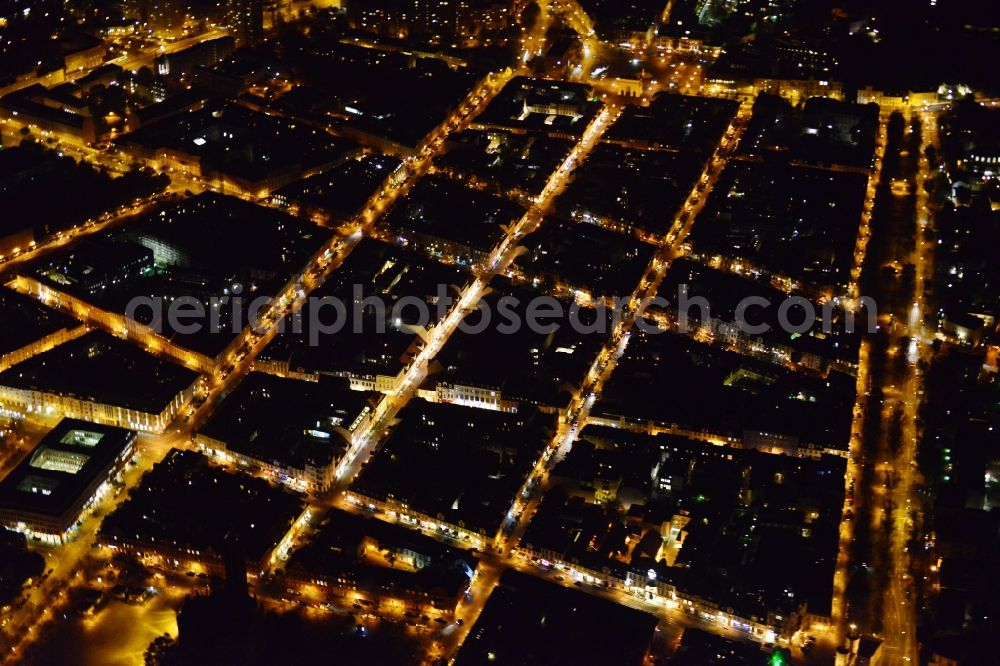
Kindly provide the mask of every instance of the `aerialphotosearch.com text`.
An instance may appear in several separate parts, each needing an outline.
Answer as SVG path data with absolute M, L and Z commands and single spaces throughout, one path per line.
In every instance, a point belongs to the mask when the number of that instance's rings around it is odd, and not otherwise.
M 435 294 L 425 299 L 413 295 L 391 300 L 370 292 L 370 285 L 355 284 L 350 298 L 311 295 L 297 312 L 278 321 L 279 333 L 306 334 L 309 345 L 318 346 L 328 337 L 346 331 L 356 334 L 383 334 L 390 328 L 427 328 L 444 319 L 458 299 L 459 289 L 452 285 L 438 285 Z M 630 298 L 611 297 L 588 307 L 541 294 L 528 299 L 506 294 L 496 299 L 482 299 L 460 322 L 459 331 L 473 335 L 493 328 L 501 334 L 516 334 L 524 328 L 544 336 L 566 325 L 579 334 L 600 334 L 610 332 L 629 313 Z M 276 302 L 271 296 L 244 297 L 238 284 L 230 294 L 205 300 L 190 296 L 175 297 L 136 297 L 129 302 L 125 316 L 147 324 L 160 334 L 237 333 L 249 325 L 260 332 L 269 327 L 265 322 Z M 776 329 L 791 335 L 819 331 L 825 334 L 833 332 L 835 321 L 845 333 L 877 331 L 877 306 L 871 297 L 860 297 L 858 307 L 846 309 L 835 299 L 817 305 L 803 296 L 789 295 L 776 300 L 752 295 L 740 300 L 724 324 L 749 335 L 763 335 Z M 646 334 L 664 333 L 664 328 L 640 315 L 652 308 L 671 313 L 676 322 L 675 331 L 685 334 L 711 327 L 714 315 L 711 302 L 703 296 L 690 296 L 687 284 L 680 284 L 674 299 L 657 296 L 640 301 L 635 325 Z

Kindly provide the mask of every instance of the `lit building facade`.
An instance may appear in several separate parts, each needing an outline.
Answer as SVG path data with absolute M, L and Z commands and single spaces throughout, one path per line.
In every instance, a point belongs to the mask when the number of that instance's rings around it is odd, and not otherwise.
M 227 0 L 225 19 L 226 23 L 229 27 L 231 35 L 236 39 L 237 45 L 241 46 L 258 44 L 263 38 L 263 0 Z

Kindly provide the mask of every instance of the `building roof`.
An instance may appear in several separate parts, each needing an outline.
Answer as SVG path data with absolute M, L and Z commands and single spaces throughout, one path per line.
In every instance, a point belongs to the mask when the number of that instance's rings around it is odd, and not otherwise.
M 773 163 L 730 160 L 712 190 L 694 228 L 691 238 L 697 252 L 741 258 L 762 266 L 769 271 L 822 286 L 846 284 L 850 271 L 868 183 L 866 174 Z
M 787 437 L 792 441 L 816 446 L 847 449 L 855 389 L 855 379 L 844 373 L 831 373 L 825 378 L 794 371 L 672 333 L 636 332 L 594 409 L 595 414 L 670 423 L 694 430 L 706 430 L 714 434 L 745 437 L 757 433 Z
M 182 366 L 162 360 L 104 332 L 94 331 L 31 358 L 0 373 L 0 385 L 21 389 L 74 397 L 83 400 L 110 405 L 152 414 L 159 414 L 184 390 L 191 386 L 198 377 L 198 373 Z
M 477 310 L 470 314 L 435 360 L 442 370 L 430 379 L 439 383 L 478 387 L 501 393 L 506 400 L 562 408 L 568 403 L 574 390 L 582 384 L 612 325 L 608 311 L 578 306 L 568 299 L 560 300 L 510 285 L 509 280 L 500 276 L 489 283 L 492 290 L 482 301 L 494 315 L 484 327 L 477 326 L 481 315 Z
M 301 332 L 288 325 L 263 352 L 260 359 L 290 363 L 291 368 L 312 373 L 397 376 L 404 366 L 404 360 L 418 336 L 404 325 L 421 323 L 411 306 L 393 312 L 397 303 L 418 300 L 425 305 L 429 320 L 423 323 L 433 327 L 447 311 L 438 300 L 440 290 L 453 299 L 455 292 L 451 285 L 463 287 L 472 277 L 456 267 L 437 263 L 417 253 L 366 237 L 358 244 L 341 265 L 312 296 L 303 310 Z M 384 304 L 384 313 L 377 307 L 361 307 L 361 300 L 374 297 Z M 338 313 L 330 298 L 344 305 L 343 314 Z
M 324 132 L 308 126 L 265 114 L 234 103 L 207 104 L 202 108 L 184 113 L 174 113 L 171 100 L 166 100 L 167 107 L 157 112 L 147 111 L 139 114 L 148 124 L 120 139 L 125 145 L 139 147 L 151 152 L 169 150 L 200 162 L 203 175 L 218 173 L 227 178 L 238 178 L 264 185 L 273 177 L 288 183 L 297 174 L 309 169 L 336 162 L 357 149 L 356 145 L 345 139 L 334 139 Z M 142 114 L 158 118 L 152 123 Z
M 714 150 L 739 106 L 737 101 L 712 98 L 661 93 L 647 106 L 628 106 L 615 124 L 611 126 L 603 139 L 607 141 L 633 142 L 659 149 L 681 150 L 695 153 L 704 159 Z
M 0 289 L 0 355 L 15 351 L 62 329 L 71 328 L 79 324 L 76 319 L 48 307 L 33 298 L 18 293 L 5 287 Z
M 407 505 L 410 509 L 468 529 L 492 535 L 501 527 L 521 485 L 553 433 L 555 417 L 532 410 L 524 410 L 520 413 L 506 413 L 448 405 L 413 401 L 399 415 L 399 422 L 352 487 L 357 492 L 382 501 L 396 501 Z
M 295 551 L 287 566 L 288 572 L 337 577 L 347 577 L 366 587 L 372 586 L 413 593 L 431 593 L 438 590 L 452 598 L 467 588 L 472 570 L 476 564 L 476 558 L 466 551 L 448 546 L 434 539 L 404 527 L 369 517 L 332 510 L 310 541 Z M 374 542 L 378 550 L 410 555 L 409 565 L 419 567 L 417 571 L 393 568 L 378 560 L 369 560 L 361 550 L 367 542 Z
M 620 666 L 638 666 L 642 664 L 658 621 L 655 616 L 515 571 L 509 570 L 504 573 L 459 651 L 455 661 L 456 666 L 468 666 L 491 663 L 513 666 L 539 666 L 553 664 L 614 664 Z
M 695 628 L 685 628 L 680 646 L 670 662 L 671 666 L 756 666 L 765 662 L 759 646 L 736 641 Z
M 64 418 L 9 475 L 0 482 L 0 509 L 55 518 L 62 517 L 81 500 L 81 495 L 108 470 L 114 460 L 125 455 L 137 438 L 134 431 Z
M 788 347 L 797 351 L 816 354 L 828 360 L 854 361 L 867 318 L 863 313 L 851 314 L 859 335 L 847 334 L 846 329 L 848 312 L 844 308 L 829 301 L 829 327 L 820 321 L 813 322 L 811 329 L 803 334 L 791 334 L 782 330 L 778 309 L 789 297 L 804 298 L 801 293 L 788 294 L 773 287 L 765 280 L 713 268 L 703 263 L 684 258 L 674 261 L 657 294 L 668 302 L 668 310 L 677 309 L 683 287 L 689 302 L 699 297 L 707 299 L 710 317 L 729 323 L 737 323 L 736 309 L 751 298 L 764 298 L 768 303 L 749 311 L 744 318 L 746 324 L 769 326 L 768 330 L 759 335 L 748 336 L 762 338 L 769 343 Z M 797 305 L 788 315 L 788 320 L 797 324 L 802 318 L 802 309 Z M 812 298 L 808 298 L 818 319 L 823 316 L 824 306 Z M 690 310 L 691 319 L 699 323 L 700 311 L 695 307 Z
M 335 220 L 352 218 L 387 179 L 402 163 L 397 158 L 378 155 L 370 155 L 358 160 L 349 160 L 334 168 L 285 186 L 273 193 L 272 198 L 281 202 L 319 209 L 330 214 Z
M 130 498 L 104 519 L 100 529 L 101 538 L 107 542 L 121 541 L 178 549 L 193 549 L 205 558 L 235 546 L 250 560 L 258 561 L 280 541 L 302 510 L 302 500 L 292 492 L 269 485 L 267 481 L 240 473 L 229 473 L 213 465 L 205 456 L 193 451 L 173 449 L 144 476 L 139 486 L 131 491 Z
M 592 90 L 588 85 L 518 76 L 510 80 L 484 111 L 476 118 L 475 125 L 490 127 L 499 127 L 535 131 L 552 134 L 563 134 L 576 137 L 581 136 L 590 122 L 598 114 L 600 103 L 591 99 Z M 547 113 L 552 109 L 559 110 L 556 114 Z
M 340 459 L 350 443 L 349 439 L 359 420 L 371 411 L 374 393 L 350 390 L 347 380 L 325 378 L 318 384 L 254 373 L 244 380 L 216 411 L 211 419 L 201 430 L 201 434 L 226 443 L 229 450 L 261 460 L 300 469 L 307 466 L 326 467 Z
M 512 202 L 498 196 L 476 191 L 441 176 L 427 176 L 416 183 L 408 197 L 398 202 L 388 216 L 387 223 L 398 231 L 399 235 L 405 237 L 411 233 L 424 235 L 461 245 L 474 251 L 488 252 L 505 236 L 505 228 L 516 222 L 524 213 L 524 209 Z
M 50 107 L 36 100 L 49 95 L 47 89 L 39 83 L 6 95 L 0 101 L 0 107 L 8 110 L 16 114 L 22 114 L 40 121 L 50 122 L 64 127 L 71 132 L 81 132 L 87 120 L 86 116 L 68 111 L 64 109 Z

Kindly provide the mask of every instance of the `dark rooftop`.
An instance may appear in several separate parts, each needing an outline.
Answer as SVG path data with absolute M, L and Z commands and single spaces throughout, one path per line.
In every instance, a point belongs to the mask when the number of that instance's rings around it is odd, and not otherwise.
M 408 197 L 397 203 L 385 222 L 403 243 L 416 245 L 432 255 L 446 257 L 450 254 L 438 245 L 440 241 L 458 246 L 458 263 L 469 263 L 476 253 L 488 253 L 505 237 L 505 230 L 523 215 L 524 209 L 507 199 L 473 190 L 441 176 L 429 176 L 421 179 L 413 188 Z
M 609 310 L 600 311 L 513 286 L 504 278 L 497 278 L 491 284 L 493 292 L 482 298 L 492 316 L 485 327 L 480 325 L 482 314 L 477 310 L 466 316 L 461 326 L 450 338 L 434 362 L 441 372 L 432 376 L 433 380 L 483 387 L 502 392 L 505 399 L 553 407 L 564 407 L 569 401 L 573 390 L 582 384 L 587 372 L 603 345 L 611 328 Z
M 573 180 L 557 204 L 560 212 L 578 221 L 605 225 L 625 231 L 636 229 L 656 234 L 665 235 L 701 173 L 702 162 L 691 154 L 665 151 L 643 151 L 605 143 L 598 146 L 576 172 Z
M 825 379 L 795 372 L 673 334 L 636 332 L 594 409 L 595 414 L 622 416 L 629 419 L 674 423 L 693 430 L 705 429 L 713 434 L 741 436 L 749 432 L 761 432 L 789 436 L 801 442 L 837 449 L 846 449 L 856 388 L 854 377 L 841 373 L 830 373 Z
M 517 265 L 527 278 L 538 278 L 545 289 L 560 283 L 589 292 L 592 297 L 615 296 L 624 297 L 630 295 L 639 283 L 652 257 L 653 248 L 649 245 L 594 225 L 570 222 L 555 217 L 544 221 L 540 228 L 526 237 L 521 244 L 529 251 L 517 259 Z
M 391 595 L 394 591 L 427 594 L 438 592 L 456 599 L 468 586 L 477 559 L 465 551 L 450 547 L 432 538 L 401 526 L 333 509 L 327 515 L 315 535 L 303 546 L 295 550 L 286 568 L 289 573 L 305 576 L 316 575 L 349 579 L 364 590 L 374 588 L 387 591 Z M 370 556 L 366 547 L 370 543 L 376 551 L 392 554 L 388 560 Z M 397 562 L 402 566 L 385 566 Z
M 670 666 L 763 666 L 768 658 L 758 645 L 739 642 L 695 628 L 685 628 L 680 645 L 674 656 L 669 662 Z
M 57 252 L 36 263 L 34 273 L 56 287 L 111 312 L 126 313 L 136 297 L 161 297 L 164 315 L 177 298 L 194 298 L 210 313 L 215 299 L 219 325 L 213 330 L 206 320 L 195 330 L 187 330 L 188 319 L 174 329 L 165 315 L 160 322 L 163 335 L 186 348 L 214 357 L 249 323 L 248 310 L 255 297 L 275 295 L 296 272 L 300 271 L 329 238 L 329 232 L 303 219 L 227 196 L 205 192 L 107 237 L 85 240 L 74 248 Z M 135 307 L 130 314 L 147 325 L 155 320 L 153 307 Z M 134 261 L 127 260 L 136 251 L 150 255 L 144 259 L 137 254 Z
M 728 257 L 740 257 L 773 272 L 819 285 L 844 285 L 848 280 L 868 182 L 864 174 L 730 160 L 719 178 L 694 226 L 691 237 L 696 250 L 703 254 L 718 253 Z
M 386 138 L 405 146 L 414 147 L 456 107 L 474 85 L 476 76 L 464 70 L 452 70 L 444 62 L 427 58 L 413 59 L 402 53 L 392 53 L 339 43 L 314 46 L 297 68 L 301 84 L 291 95 L 311 87 L 318 88 L 322 94 L 316 95 L 317 102 L 302 110 L 340 118 L 348 130 L 353 129 Z M 329 76 L 334 70 L 338 76 Z
M 233 393 L 229 394 L 207 424 L 200 430 L 200 434 L 225 443 L 230 450 L 259 459 L 279 462 L 302 470 L 307 464 L 316 467 L 325 467 L 340 459 L 350 444 L 350 434 L 355 421 L 371 409 L 375 394 L 351 390 L 345 380 L 324 380 L 318 384 L 254 373 L 243 381 Z
M 270 486 L 266 481 L 239 473 L 229 473 L 211 464 L 207 458 L 197 452 L 173 449 L 143 477 L 140 486 L 131 491 L 128 499 L 104 519 L 99 532 L 103 542 L 113 544 L 118 540 L 133 544 L 202 551 L 201 555 L 220 554 L 230 547 L 236 547 L 250 560 L 256 562 L 278 543 L 302 510 L 302 501 L 293 493 Z
M 363 205 L 401 164 L 397 158 L 378 155 L 370 155 L 357 160 L 349 160 L 332 169 L 288 185 L 274 192 L 271 198 L 280 205 L 296 205 L 305 210 L 320 209 L 336 221 L 348 220 L 358 213 Z
M 879 120 L 878 106 L 872 104 L 864 105 L 847 103 L 825 98 L 810 98 L 801 110 L 795 109 L 784 98 L 768 95 L 761 95 L 756 98 L 751 119 L 740 140 L 739 151 L 744 154 L 773 158 L 782 154 L 788 159 L 816 165 L 839 165 L 867 169 L 872 166 Z
M 683 287 L 688 299 L 705 298 L 709 306 L 709 316 L 730 323 L 737 322 L 736 309 L 749 298 L 765 298 L 769 305 L 751 308 L 745 315 L 746 324 L 768 326 L 771 330 L 758 336 L 770 343 L 788 346 L 801 352 L 814 353 L 828 360 L 856 361 L 860 337 L 846 332 L 845 309 L 835 304 L 830 310 L 829 332 L 825 331 L 822 319 L 824 306 L 810 299 L 817 318 L 810 331 L 800 335 L 783 332 L 777 310 L 791 296 L 806 298 L 800 294 L 788 294 L 770 285 L 763 279 L 758 280 L 718 269 L 682 257 L 674 261 L 657 294 L 669 303 L 668 310 L 676 310 Z M 797 306 L 789 311 L 788 320 L 796 324 L 806 319 L 803 309 Z M 867 323 L 866 316 L 860 312 L 855 315 L 855 330 L 862 331 Z M 700 310 L 692 306 L 688 315 L 696 325 L 700 324 Z
M 58 288 L 81 296 L 92 295 L 111 288 L 117 283 L 152 267 L 153 251 L 136 243 L 98 238 L 88 240 L 73 248 L 49 256 L 39 262 L 36 274 L 52 283 Z
M 662 0 L 581 0 L 580 4 L 594 22 L 596 31 L 603 41 L 637 33 L 642 36 L 649 30 L 659 25 L 668 5 Z
M 63 329 L 73 328 L 79 324 L 76 319 L 48 307 L 33 298 L 23 295 L 4 287 L 0 289 L 0 356 L 19 349 Z
M 489 190 L 503 195 L 517 189 L 533 196 L 540 193 L 551 175 L 569 153 L 573 145 L 570 140 L 529 134 L 525 135 L 502 130 L 466 130 L 449 136 L 446 146 L 447 152 L 435 159 L 435 165 L 460 177 L 469 178 L 484 184 Z
M 486 605 L 459 651 L 455 662 L 456 666 L 484 666 L 494 663 L 516 666 L 538 666 L 556 664 L 615 664 L 621 666 L 640 666 L 651 643 L 658 620 L 655 616 L 514 571 L 504 572 Z
M 628 145 L 693 153 L 704 160 L 714 151 L 739 105 L 737 101 L 672 94 L 659 94 L 647 107 L 635 106 L 627 107 L 620 118 L 609 129 L 604 136 L 605 141 L 619 142 Z
M 227 104 L 220 106 L 208 106 L 199 110 L 170 116 L 143 127 L 123 137 L 120 141 L 127 145 L 141 146 L 153 153 L 165 148 L 200 158 L 202 171 L 220 172 L 226 175 L 253 181 L 279 176 L 290 179 L 289 173 L 299 172 L 338 160 L 357 149 L 356 145 L 345 139 L 335 139 L 325 132 L 255 111 L 236 104 Z
M 352 487 L 354 491 L 379 500 L 393 500 L 406 504 L 410 509 L 491 537 L 502 525 L 519 489 L 554 432 L 555 418 L 530 409 L 507 413 L 416 401 L 409 404 L 399 415 L 400 420 Z
M 823 40 L 803 40 L 778 38 L 763 36 L 729 45 L 715 62 L 708 68 L 708 75 L 714 79 L 732 79 L 751 80 L 758 78 L 801 80 L 809 79 L 826 80 L 843 80 L 837 57 L 830 49 L 831 45 Z
M 0 385 L 21 389 L 52 393 L 154 414 L 160 414 L 180 392 L 191 386 L 198 377 L 197 373 L 184 367 L 160 359 L 103 332 L 92 332 L 31 358 L 0 373 Z
M 439 289 L 454 300 L 455 292 L 451 285 L 463 287 L 471 277 L 456 268 L 436 263 L 410 251 L 366 237 L 357 245 L 344 262 L 313 295 L 303 314 L 300 334 L 286 322 L 285 328 L 262 353 L 260 359 L 290 363 L 291 368 L 312 373 L 346 373 L 396 375 L 402 370 L 405 356 L 416 339 L 416 333 L 406 329 L 405 324 L 421 324 L 412 306 L 396 309 L 402 299 L 418 299 L 425 304 L 430 318 L 425 324 L 432 326 L 448 311 L 439 309 Z M 385 305 L 384 312 L 374 306 L 363 306 L 362 300 L 369 297 L 379 297 Z M 321 304 L 332 298 L 344 304 L 343 316 L 333 306 L 327 307 Z M 329 327 L 342 322 L 340 329 L 331 333 Z
M 582 431 L 579 442 L 553 473 L 553 485 L 525 533 L 523 543 L 599 572 L 606 567 L 644 571 L 654 565 L 664 577 L 675 578 L 685 591 L 706 590 L 717 603 L 731 597 L 740 610 L 759 614 L 761 599 L 766 608 L 770 600 L 780 606 L 792 599 L 808 602 L 811 613 L 829 614 L 846 464 L 842 457 L 826 455 L 811 459 L 715 445 L 672 435 L 648 435 L 591 424 Z M 667 567 L 668 534 L 659 529 L 675 515 L 685 516 L 687 537 L 678 540 L 675 566 Z M 591 486 L 617 489 L 598 506 Z M 632 519 L 639 514 L 648 514 L 641 525 Z M 620 507 L 631 509 L 625 517 Z

